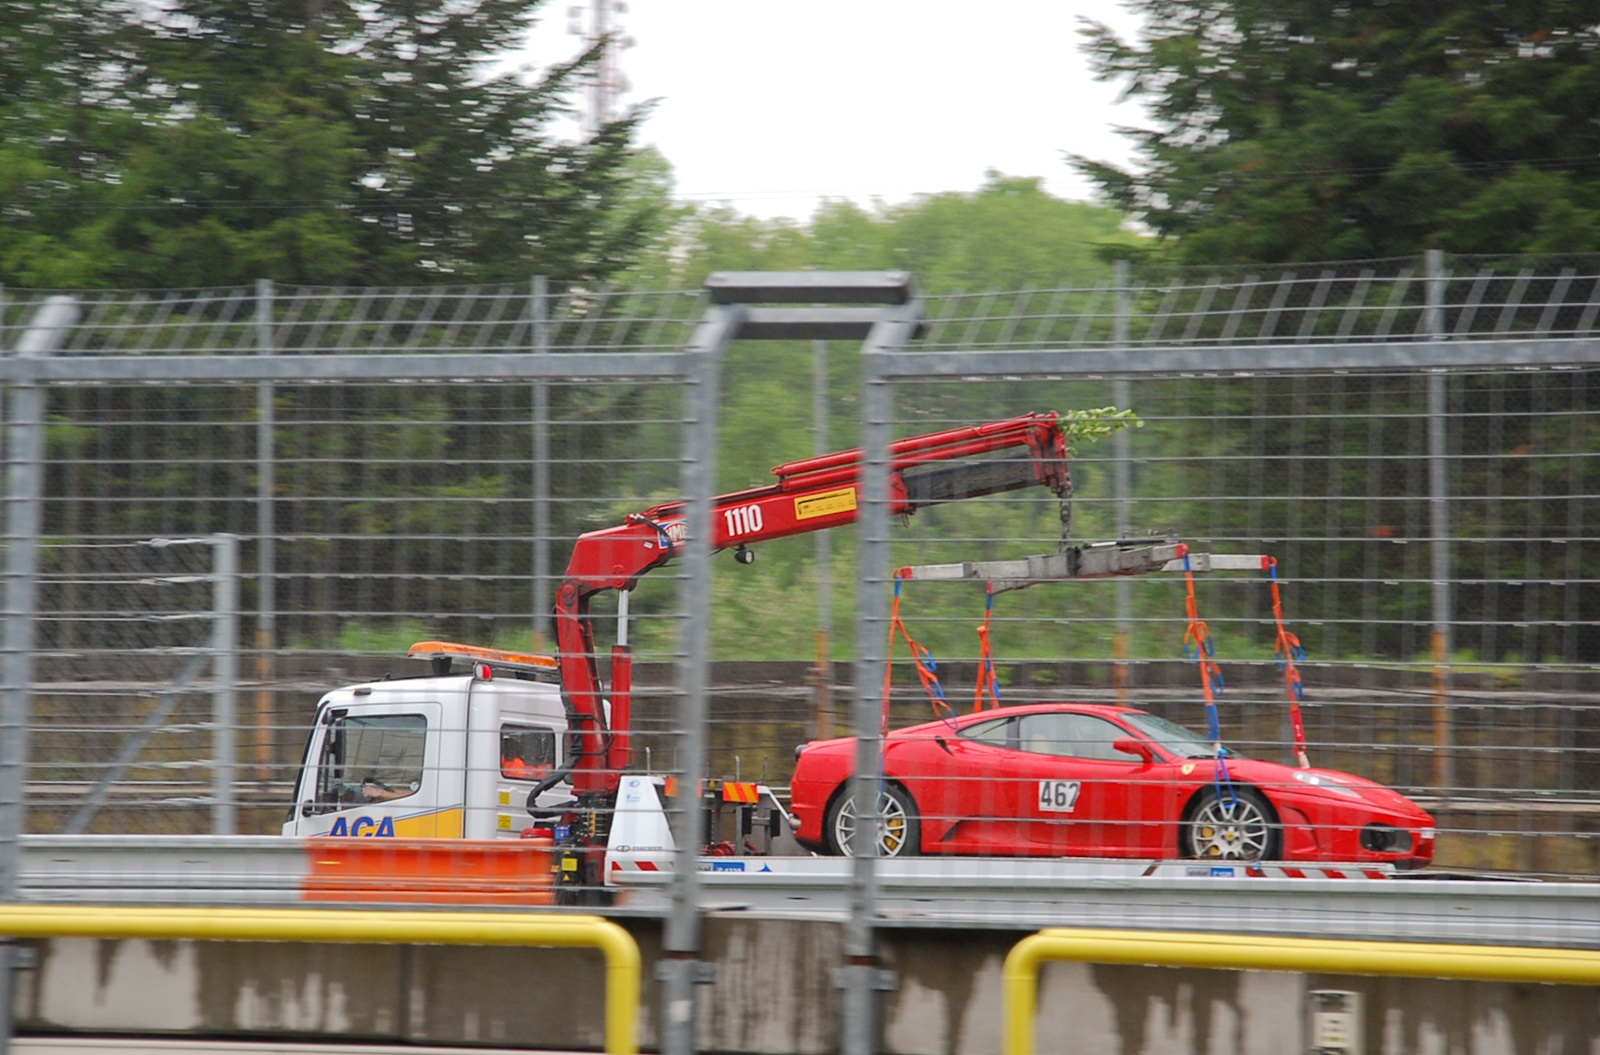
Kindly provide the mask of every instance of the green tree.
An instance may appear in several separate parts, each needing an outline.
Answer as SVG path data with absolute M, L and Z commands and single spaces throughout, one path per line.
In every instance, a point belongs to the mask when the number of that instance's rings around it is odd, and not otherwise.
M 978 191 L 924 196 L 903 204 L 866 209 L 847 201 L 828 201 L 804 224 L 787 219 L 764 220 L 721 207 L 689 211 L 678 218 L 678 238 L 669 266 L 650 265 L 649 276 L 687 287 L 699 286 L 712 271 L 748 270 L 906 270 L 930 294 L 971 288 L 1008 289 L 1064 283 L 1091 285 L 1111 273 L 1103 258 L 1108 246 L 1124 247 L 1130 255 L 1145 238 L 1122 229 L 1123 214 L 1109 208 L 1055 198 L 1043 190 L 1038 179 L 991 174 Z M 813 350 L 808 342 L 736 343 L 723 372 L 722 448 L 718 469 L 721 491 L 770 483 L 770 467 L 811 453 L 815 442 L 810 435 Z M 829 390 L 835 407 L 852 404 L 861 381 L 856 349 L 840 341 L 829 354 Z M 845 449 L 856 443 L 854 419 L 838 414 L 828 442 L 830 449 Z M 969 407 L 956 416 L 960 420 L 990 412 Z M 996 407 L 997 417 L 1016 412 Z
M 1147 107 L 1151 127 L 1131 130 L 1138 162 L 1127 170 L 1079 156 L 1073 162 L 1117 205 L 1141 217 L 1188 262 L 1289 262 L 1405 255 L 1430 247 L 1473 253 L 1574 252 L 1600 247 L 1600 173 L 1591 160 L 1600 149 L 1600 128 L 1592 120 L 1600 94 L 1600 2 L 1560 0 L 1509 5 L 1478 0 L 1462 3 L 1319 4 L 1302 0 L 1235 0 L 1199 5 L 1168 0 L 1134 0 L 1128 5 L 1146 17 L 1137 43 L 1124 42 L 1102 24 L 1085 29 L 1088 55 L 1099 78 L 1120 82 Z
M 159 5 L 56 2 L 0 5 L 0 189 L 6 222 L 0 229 L 0 281 L 21 286 L 213 285 L 269 278 L 288 283 L 410 284 L 419 281 L 497 281 L 539 273 L 564 280 L 600 280 L 632 264 L 654 233 L 661 197 L 635 164 L 633 138 L 644 113 L 636 110 L 580 139 L 565 141 L 557 133 L 576 81 L 599 59 L 596 50 L 535 77 L 504 65 L 541 0 L 489 0 L 465 6 L 441 0 L 266 0 L 248 5 L 212 0 L 167 0 Z
M 984 185 L 974 192 L 953 192 L 920 196 L 909 202 L 867 209 L 846 200 L 826 201 L 804 225 L 785 219 L 765 221 L 724 209 L 702 210 L 689 218 L 683 230 L 688 249 L 679 275 L 685 284 L 699 284 L 710 271 L 760 269 L 909 270 L 925 290 L 936 293 L 961 290 L 1035 287 L 1107 273 L 1106 255 L 1132 255 L 1147 238 L 1124 229 L 1125 214 L 1110 208 L 1059 199 L 1043 191 L 1038 178 L 1008 176 L 991 170 Z
M 116 183 L 119 158 L 141 132 L 128 96 L 128 71 L 138 65 L 126 29 L 134 17 L 133 4 L 87 0 L 10 0 L 0 4 L 0 281 L 23 286 L 64 286 L 96 268 L 101 246 L 83 231 L 86 216 L 94 214 L 97 198 Z

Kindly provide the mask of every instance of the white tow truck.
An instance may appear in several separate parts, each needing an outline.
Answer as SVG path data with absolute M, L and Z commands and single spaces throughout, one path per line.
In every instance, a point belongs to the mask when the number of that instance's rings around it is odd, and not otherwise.
M 567 723 L 552 657 L 428 640 L 412 646 L 409 655 L 431 665 L 428 675 L 387 679 L 337 688 L 320 700 L 283 835 L 471 839 L 518 838 L 531 825 L 528 796 L 538 784 L 563 766 Z M 571 785 L 558 781 L 535 796 L 533 806 L 555 810 L 571 799 Z
M 295 788 L 293 807 L 281 830 L 285 836 L 365 839 L 415 847 L 429 842 L 534 839 L 554 848 L 568 842 L 574 803 L 571 784 L 561 775 L 569 766 L 567 724 L 552 657 L 439 641 L 413 644 L 408 656 L 428 663 L 428 673 L 353 684 L 326 693 L 319 702 Z M 708 856 L 720 860 L 748 854 L 804 853 L 792 839 L 788 813 L 768 785 L 734 781 L 709 781 L 702 784 Z M 671 871 L 675 847 L 663 797 L 677 786 L 675 777 L 629 775 L 622 782 L 605 858 L 605 886 L 615 885 L 623 871 L 636 875 Z M 572 884 L 580 859 L 566 851 L 525 861 L 548 862 L 548 874 L 527 876 L 530 899 L 539 900 L 551 884 Z M 447 867 L 460 867 L 461 858 L 433 856 Z M 608 900 L 590 889 L 582 901 Z

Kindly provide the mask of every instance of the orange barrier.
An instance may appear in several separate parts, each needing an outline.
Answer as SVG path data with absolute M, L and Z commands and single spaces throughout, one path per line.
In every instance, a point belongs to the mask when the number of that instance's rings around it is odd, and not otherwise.
M 461 905 L 547 905 L 555 903 L 551 839 L 481 840 L 442 839 L 424 840 L 318 837 L 305 840 L 309 869 L 302 888 L 303 900 L 310 902 L 392 902 Z

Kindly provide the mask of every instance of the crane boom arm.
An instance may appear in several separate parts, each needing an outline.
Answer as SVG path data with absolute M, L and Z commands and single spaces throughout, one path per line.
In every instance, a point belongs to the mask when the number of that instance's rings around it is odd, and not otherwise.
M 628 516 L 623 523 L 578 537 L 557 595 L 554 613 L 560 675 L 573 741 L 571 783 L 580 798 L 615 792 L 622 771 L 631 763 L 631 657 L 624 642 L 613 648 L 609 720 L 604 707 L 589 600 L 604 590 L 630 591 L 643 575 L 671 560 L 688 536 L 686 502 L 670 502 Z M 1066 502 L 1071 490 L 1065 430 L 1053 411 L 900 439 L 890 445 L 890 503 L 893 513 L 908 515 L 926 506 L 1036 486 L 1046 487 Z M 719 496 L 712 500 L 712 547 L 721 550 L 854 523 L 859 514 L 863 452 L 858 448 L 787 463 L 771 470 L 777 480 L 766 486 Z

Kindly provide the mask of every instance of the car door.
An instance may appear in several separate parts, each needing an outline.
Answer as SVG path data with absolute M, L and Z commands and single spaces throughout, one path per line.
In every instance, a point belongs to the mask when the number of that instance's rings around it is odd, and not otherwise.
M 915 799 L 922 823 L 922 849 L 923 853 L 1014 854 L 1024 835 L 1020 827 L 1026 811 L 1017 799 L 1018 784 L 995 779 L 1011 764 L 1016 752 L 1016 719 L 1004 717 L 965 725 L 960 729 L 939 729 L 919 735 L 915 741 L 892 742 L 885 763 L 891 775 L 905 783 Z
M 1154 778 L 1152 765 L 1142 757 L 1117 750 L 1114 743 L 1132 736 L 1125 728 L 1100 715 L 1070 711 L 1032 713 L 1018 717 L 1018 746 L 1005 773 L 1010 795 L 1021 805 L 1020 853 L 1035 854 L 1124 857 L 1148 855 L 1152 836 L 1162 828 L 1165 797 L 1162 783 Z
M 462 833 L 462 783 L 459 767 L 441 767 L 441 705 L 435 702 L 417 701 L 403 704 L 351 704 L 328 709 L 312 736 L 291 822 L 284 834 L 371 837 L 459 837 Z

